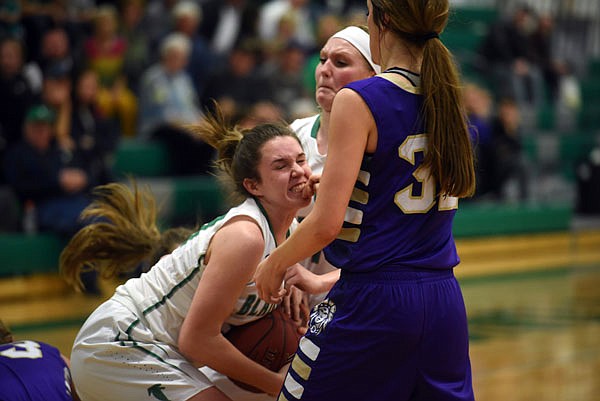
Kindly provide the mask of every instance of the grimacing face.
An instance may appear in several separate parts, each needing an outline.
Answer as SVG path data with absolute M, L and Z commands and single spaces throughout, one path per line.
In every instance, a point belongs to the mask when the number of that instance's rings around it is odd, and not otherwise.
M 252 193 L 261 199 L 262 203 L 277 205 L 279 210 L 286 210 L 295 214 L 298 209 L 307 206 L 310 202 L 310 198 L 303 198 L 302 189 L 307 182 L 311 174 L 311 170 L 308 164 L 306 156 L 299 142 L 293 136 L 281 136 L 270 139 L 261 148 L 261 158 L 258 165 L 259 180 L 251 180 Z
M 320 107 L 326 112 L 330 112 L 333 100 L 338 91 L 347 84 L 354 81 L 368 78 L 374 75 L 374 72 L 361 53 L 349 42 L 340 38 L 330 38 L 320 51 L 320 61 L 315 70 L 316 87 L 315 98 Z

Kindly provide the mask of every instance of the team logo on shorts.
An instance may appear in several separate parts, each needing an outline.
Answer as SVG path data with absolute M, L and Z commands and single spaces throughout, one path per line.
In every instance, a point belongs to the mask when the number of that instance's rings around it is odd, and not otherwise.
M 310 317 L 309 330 L 311 334 L 317 335 L 321 333 L 332 319 L 336 309 L 334 302 L 329 299 L 326 299 L 314 307 Z

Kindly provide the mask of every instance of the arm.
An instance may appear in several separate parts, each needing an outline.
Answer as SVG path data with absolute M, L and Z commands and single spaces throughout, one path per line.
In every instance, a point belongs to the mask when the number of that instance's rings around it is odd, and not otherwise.
M 259 264 L 255 278 L 257 288 L 262 299 L 271 302 L 278 302 L 284 292 L 280 289 L 287 267 L 321 250 L 337 236 L 341 228 L 348 203 L 351 196 L 365 151 L 373 149 L 376 142 L 376 126 L 369 109 L 357 93 L 348 89 L 343 89 L 336 96 L 333 104 L 330 125 L 330 133 L 328 155 L 320 181 L 319 190 L 314 208 L 287 240 L 274 250 L 268 258 Z
M 340 277 L 340 270 L 338 269 L 332 271 L 324 274 L 315 274 L 300 264 L 297 263 L 287 269 L 284 277 L 286 289 L 293 286 L 309 294 L 317 294 L 329 291 Z
M 195 293 L 188 313 L 183 323 L 178 341 L 181 352 L 197 367 L 206 365 L 232 378 L 252 385 L 270 394 L 277 394 L 283 383 L 283 375 L 271 371 L 246 357 L 229 342 L 221 333 L 222 324 L 234 309 L 237 298 L 247 283 L 251 281 L 254 271 L 263 254 L 264 244 L 261 230 L 254 221 L 248 218 L 238 217 L 222 227 L 213 237 L 207 256 L 208 260 L 207 265 Z

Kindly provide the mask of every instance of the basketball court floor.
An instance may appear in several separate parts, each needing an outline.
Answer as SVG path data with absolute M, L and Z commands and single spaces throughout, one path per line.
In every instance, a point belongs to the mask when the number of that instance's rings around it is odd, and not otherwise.
M 463 289 L 470 325 L 470 350 L 476 399 L 483 401 L 600 401 L 600 231 L 576 237 L 568 233 L 553 235 L 498 239 L 458 241 L 459 253 L 464 255 L 462 265 L 456 270 Z M 111 284 L 106 284 L 106 296 L 98 298 L 87 297 L 67 290 L 52 291 L 7 299 L 0 298 L 0 316 L 12 329 L 17 339 L 35 339 L 53 344 L 67 355 L 77 330 L 89 312 L 112 292 Z

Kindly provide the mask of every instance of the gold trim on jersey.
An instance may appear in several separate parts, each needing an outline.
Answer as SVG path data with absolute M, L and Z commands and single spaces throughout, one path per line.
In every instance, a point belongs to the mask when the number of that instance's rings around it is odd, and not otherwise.
M 291 369 L 300 377 L 305 380 L 308 380 L 309 377 L 311 372 L 311 367 L 307 364 L 299 357 L 296 355 L 291 365 Z
M 342 228 L 340 232 L 337 237 L 337 239 L 344 240 L 350 242 L 357 242 L 360 236 L 361 230 L 357 228 Z
M 369 193 L 365 191 L 361 190 L 357 188 L 354 188 L 351 196 L 350 200 L 353 201 L 363 204 L 367 204 L 369 199 Z
M 421 92 L 420 87 L 412 86 L 410 82 L 406 81 L 405 77 L 401 75 L 393 73 L 382 73 L 378 75 L 378 76 L 389 81 L 402 89 L 410 93 L 419 95 Z

